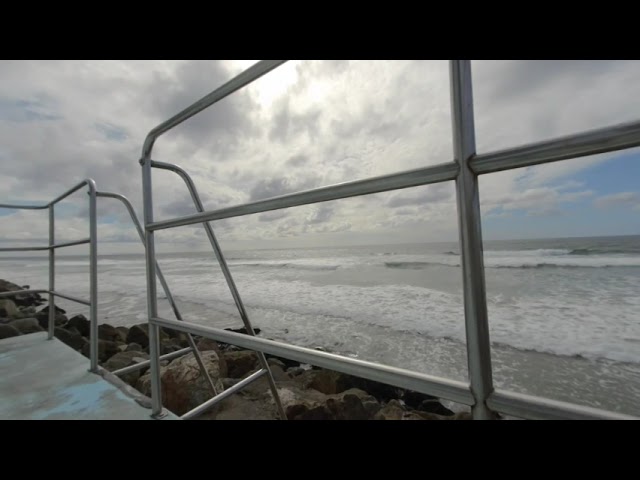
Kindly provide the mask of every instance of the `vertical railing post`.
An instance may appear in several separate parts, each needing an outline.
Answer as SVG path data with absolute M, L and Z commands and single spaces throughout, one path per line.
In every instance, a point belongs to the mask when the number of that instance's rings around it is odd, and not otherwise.
M 53 291 L 55 290 L 55 250 L 53 246 L 55 242 L 55 221 L 54 204 L 50 204 L 48 208 L 49 212 L 49 293 L 48 334 L 48 339 L 54 338 L 55 320 L 55 304 Z
M 491 358 L 483 258 L 483 250 L 478 185 L 478 178 L 469 167 L 469 161 L 476 152 L 471 72 L 470 60 L 451 60 L 450 65 L 451 99 L 454 156 L 460 167 L 456 183 L 456 189 L 463 284 L 468 366 L 472 393 L 475 399 L 473 410 L 473 419 L 493 419 L 494 415 L 485 403 L 493 388 Z
M 90 180 L 88 184 L 89 190 L 89 202 L 90 242 L 90 250 L 89 254 L 90 260 L 90 331 L 90 371 L 96 373 L 98 368 L 98 315 L 97 284 L 98 284 L 97 273 L 97 202 L 95 185 Z
M 152 188 L 151 173 L 151 160 L 149 151 L 140 161 L 142 168 L 142 178 L 144 213 L 146 266 L 147 278 L 147 299 L 149 322 L 148 326 L 151 382 L 152 417 L 159 418 L 163 415 L 161 392 L 160 363 L 159 356 L 160 352 L 159 335 L 159 326 L 151 322 L 151 318 L 157 317 L 156 269 L 154 236 L 154 232 L 147 230 L 146 226 L 153 222 Z

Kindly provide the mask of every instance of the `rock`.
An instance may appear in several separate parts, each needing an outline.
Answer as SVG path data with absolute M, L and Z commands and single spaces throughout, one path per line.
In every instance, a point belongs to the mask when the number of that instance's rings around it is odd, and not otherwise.
M 418 409 L 420 405 L 423 401 L 431 400 L 435 400 L 436 397 L 418 392 L 413 391 L 409 390 L 403 390 L 401 398 L 406 406 L 413 409 Z
M 267 360 L 271 359 L 275 359 L 284 364 L 284 368 L 285 370 L 289 368 L 296 367 L 300 367 L 300 363 L 294 360 L 286 359 L 288 358 L 279 357 L 267 354 L 266 356 Z
M 374 397 L 380 402 L 387 402 L 392 399 L 396 399 L 401 396 L 402 390 L 396 387 L 330 370 L 313 368 L 296 377 L 296 381 L 301 381 L 306 388 L 313 388 L 325 394 L 335 394 L 343 392 L 349 389 L 356 388 L 367 392 Z
M 36 313 L 36 309 L 35 306 L 28 306 L 26 307 L 20 307 L 19 310 L 22 315 L 26 317 L 35 317 Z
M 399 401 L 394 399 L 388 402 L 374 417 L 375 420 L 447 420 L 456 418 L 455 416 L 451 417 L 423 411 L 411 410 L 404 407 Z M 429 400 L 433 402 L 438 400 Z
M 222 377 L 221 382 L 225 390 L 232 387 L 233 386 L 238 383 L 242 379 L 227 378 L 223 378 Z
M 66 311 L 60 307 L 56 305 L 55 306 L 55 310 L 57 313 L 66 314 Z M 46 306 L 37 313 L 48 313 L 49 311 L 49 305 Z
M 7 324 L 0 324 L 0 340 L 3 339 L 21 335 L 20 331 L 18 329 L 11 325 Z
M 379 403 L 371 396 L 359 389 L 350 389 L 339 394 L 325 395 L 314 390 L 302 390 L 297 387 L 286 386 L 288 387 L 277 389 L 288 419 L 293 420 L 367 420 L 373 418 L 380 408 Z
M 215 340 L 207 338 L 202 338 L 197 341 L 196 345 L 199 351 L 206 351 L 213 350 L 220 354 L 220 348 L 218 344 Z
M 13 326 L 23 334 L 35 333 L 36 332 L 43 331 L 43 329 L 36 318 L 24 318 L 11 321 L 9 325 Z
M 300 367 L 291 367 L 286 370 L 287 374 L 292 378 L 297 376 L 303 374 L 306 370 Z
M 219 404 L 218 411 L 212 414 L 208 412 L 197 418 L 204 420 L 210 419 L 221 420 L 275 420 L 279 418 L 275 404 L 268 402 L 268 397 L 258 400 L 250 399 L 240 395 L 234 395 L 224 400 Z
M 150 370 L 147 370 L 146 373 L 142 374 L 138 379 L 135 385 L 136 390 L 149 397 L 151 396 L 151 381 Z M 160 375 L 162 379 L 168 367 L 167 365 L 161 365 L 160 370 Z M 163 407 L 168 408 L 165 402 L 165 396 L 163 392 Z
M 15 318 L 20 314 L 19 310 L 17 309 L 16 305 L 13 300 L 6 298 L 0 298 L 0 317 Z
M 12 296 L 12 301 L 18 306 L 38 306 L 45 302 L 44 301 L 40 294 L 34 293 L 20 293 Z M 0 292 L 5 292 L 23 290 L 27 290 L 31 287 L 27 286 L 29 285 L 21 286 L 5 280 L 0 280 Z M 32 313 L 28 314 L 32 316 Z
M 161 342 L 160 349 L 160 355 L 163 355 L 175 352 L 176 351 L 181 350 L 182 348 L 179 344 L 173 343 L 177 340 L 168 338 L 167 339 L 163 339 Z
M 285 372 L 279 365 L 270 365 L 270 369 L 275 382 L 279 382 L 290 381 L 290 378 Z
M 127 352 L 120 352 L 113 356 L 104 363 L 103 367 L 107 370 L 111 372 L 139 363 L 149 359 L 149 357 L 146 353 L 137 351 L 131 351 Z M 142 368 L 142 369 L 119 376 L 123 381 L 130 385 L 135 387 L 135 385 L 140 376 L 149 368 L 147 367 Z
M 287 368 L 283 362 L 276 358 L 272 357 L 267 359 L 267 363 L 272 366 L 279 366 L 283 371 Z
M 132 326 L 129 330 L 126 340 L 127 343 L 136 343 L 140 345 L 144 348 L 148 348 L 149 344 L 148 327 L 148 323 L 143 323 Z M 160 333 L 160 339 L 168 339 L 169 337 L 166 333 L 161 330 Z
M 119 327 L 115 327 L 117 332 L 118 332 L 119 337 L 120 338 L 116 339 L 124 343 L 127 343 L 127 339 L 129 328 L 122 326 L 117 326 Z
M 82 336 L 89 337 L 90 335 L 90 322 L 84 315 L 80 314 L 69 319 L 65 327 L 66 328 L 72 328 L 70 327 L 76 328 L 80 332 Z
M 470 412 L 458 412 L 451 417 L 452 420 L 472 420 L 472 416 Z
M 61 327 L 66 330 L 73 335 L 78 335 L 82 337 L 82 335 L 79 331 L 79 330 L 73 327 L 69 328 L 65 325 L 64 327 Z
M 11 319 L 4 317 L 0 317 L 0 324 L 6 324 L 10 322 L 11 321 L 12 321 Z
M 104 363 L 111 357 L 119 352 L 117 343 L 100 339 L 98 341 L 98 359 L 100 363 Z M 90 344 L 88 340 L 83 346 L 81 350 L 81 353 L 88 358 L 90 358 Z
M 48 311 L 40 311 L 35 315 L 40 325 L 44 330 L 48 329 L 49 321 L 49 315 Z M 59 327 L 65 325 L 69 322 L 67 318 L 63 313 L 56 312 L 55 321 L 54 326 Z
M 258 367 L 258 356 L 256 352 L 245 350 L 240 351 L 225 351 L 222 358 L 224 358 L 228 372 L 228 376 L 232 378 L 240 378 Z
M 225 328 L 225 330 L 237 333 L 246 334 L 248 334 L 248 332 L 246 328 L 244 327 L 240 327 L 242 328 L 235 329 L 229 328 Z M 261 331 L 261 329 L 259 328 L 254 328 L 256 327 L 253 328 L 255 335 L 259 335 Z
M 161 368 L 161 376 L 163 405 L 177 415 L 181 415 L 210 399 L 213 395 L 206 379 L 201 373 L 193 352 L 172 361 L 165 369 Z M 220 393 L 223 389 L 220 379 L 227 376 L 227 372 L 223 371 L 217 353 L 213 351 L 201 352 L 202 358 L 208 372 Z M 150 370 L 137 381 L 136 388 L 146 395 L 150 395 Z
M 67 330 L 60 327 L 55 327 L 54 332 L 54 336 L 67 345 L 75 350 L 80 350 L 84 347 L 84 342 L 82 336 L 78 333 L 75 334 L 70 332 Z
M 394 399 L 390 401 L 386 404 L 382 408 L 374 417 L 375 420 L 402 420 L 403 417 L 406 411 L 399 401 Z
M 129 352 L 131 351 L 142 352 L 143 350 L 142 346 L 136 343 L 131 343 L 128 345 L 127 346 L 125 351 Z
M 106 324 L 98 324 L 98 338 L 103 340 L 112 341 L 116 341 L 120 340 L 120 333 L 116 329 L 116 328 L 110 325 L 105 323 Z
M 416 410 L 423 412 L 431 413 L 443 416 L 452 416 L 456 413 L 442 405 L 438 399 L 429 399 L 422 402 Z

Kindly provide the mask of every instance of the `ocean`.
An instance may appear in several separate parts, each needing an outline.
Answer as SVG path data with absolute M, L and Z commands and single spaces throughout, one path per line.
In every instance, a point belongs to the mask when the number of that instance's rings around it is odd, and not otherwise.
M 224 253 L 254 326 L 263 330 L 260 336 L 307 347 L 323 347 L 326 351 L 464 381 L 468 379 L 466 355 L 462 285 L 458 242 L 442 243 L 231 251 Z M 542 396 L 640 416 L 640 236 L 501 241 L 485 241 L 484 248 L 492 358 L 496 388 Z M 223 328 L 242 326 L 234 303 L 212 252 L 158 255 L 159 261 L 185 320 Z M 103 255 L 99 257 L 99 320 L 116 326 L 146 322 L 145 264 L 143 255 Z M 45 258 L 0 258 L 0 278 L 42 289 L 47 285 L 47 262 Z M 88 258 L 58 256 L 56 264 L 57 290 L 88 298 Z M 88 313 L 85 307 L 61 299 L 58 303 L 70 313 Z M 159 284 L 160 315 L 173 318 Z

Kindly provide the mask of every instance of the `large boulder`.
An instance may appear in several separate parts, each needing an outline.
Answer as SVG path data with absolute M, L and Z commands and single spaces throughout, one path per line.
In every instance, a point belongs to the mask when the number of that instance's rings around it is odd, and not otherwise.
M 71 328 L 76 328 L 80 332 L 82 336 L 89 337 L 90 335 L 90 322 L 84 315 L 80 314 L 75 316 L 68 320 L 66 327 Z
M 81 334 L 76 330 L 70 331 L 60 327 L 55 327 L 54 332 L 54 336 L 67 345 L 75 350 L 81 350 L 85 344 L 85 342 Z
M 20 293 L 12 297 L 14 303 L 18 306 L 38 306 L 45 302 L 39 294 L 35 293 Z M 29 285 L 21 286 L 5 280 L 0 280 L 0 292 L 5 292 L 21 290 L 27 290 L 30 288 Z
M 454 415 L 454 412 L 445 407 L 437 398 L 430 395 L 408 390 L 405 390 L 402 395 L 402 400 L 407 407 L 414 410 L 446 416 Z
M 49 310 L 47 306 L 46 308 L 36 313 L 36 317 L 40 325 L 44 329 L 48 329 L 49 321 Z M 58 307 L 56 305 L 55 316 L 55 327 L 66 325 L 69 321 L 63 312 L 59 311 Z
M 211 398 L 213 394 L 205 377 L 202 375 L 193 352 L 172 361 L 166 368 L 161 368 L 162 397 L 163 405 L 177 415 L 182 415 Z M 202 360 L 219 393 L 224 390 L 220 379 L 227 376 L 216 352 L 210 351 L 201 352 Z M 136 384 L 136 388 L 144 394 L 150 396 L 150 370 L 145 375 L 141 376 Z
M 8 338 L 21 335 L 20 331 L 18 329 L 11 325 L 7 324 L 0 324 L 0 340 L 7 338 Z
M 98 325 L 98 338 L 103 340 L 112 341 L 121 341 L 120 334 L 115 327 L 109 324 L 104 323 Z
M 241 378 L 258 367 L 259 363 L 257 352 L 246 350 L 242 350 L 240 351 L 225 351 L 223 356 L 228 372 L 228 376 L 231 378 Z
M 101 364 L 105 362 L 114 355 L 120 352 L 119 348 L 117 343 L 100 339 L 98 341 L 98 360 Z M 81 353 L 88 358 L 90 358 L 90 342 L 88 341 L 82 346 Z
M 468 419 L 470 415 L 466 412 L 461 412 L 460 414 L 450 415 L 441 415 L 434 413 L 410 409 L 400 403 L 400 401 L 394 399 L 388 402 L 374 417 L 375 420 L 458 420 Z
M 400 398 L 402 394 L 402 390 L 396 387 L 381 383 L 325 369 L 312 369 L 304 372 L 296 377 L 296 381 L 300 382 L 304 388 L 312 388 L 326 394 L 334 394 L 341 393 L 349 389 L 356 388 L 365 391 L 376 398 L 379 402 L 387 402 L 392 399 L 396 399 Z
M 21 315 L 16 305 L 12 299 L 4 298 L 0 298 L 0 317 L 12 318 L 16 318 Z
M 129 330 L 126 339 L 126 343 L 136 343 L 140 345 L 144 348 L 147 348 L 149 345 L 149 333 L 148 335 L 149 328 L 148 323 L 143 323 L 132 326 Z M 161 330 L 160 333 L 160 339 L 168 339 L 169 335 L 165 332 Z
M 143 350 L 142 346 L 136 343 L 132 343 L 128 344 L 125 350 L 125 351 L 130 352 L 130 351 L 137 352 L 143 352 L 144 348 Z
M 182 349 L 182 348 L 179 344 L 177 339 L 171 338 L 166 338 L 161 340 L 160 349 L 160 354 L 163 355 L 175 352 Z
M 57 305 L 55 305 L 55 311 L 58 313 L 66 314 L 66 310 L 63 309 Z M 44 313 L 48 313 L 49 311 L 49 304 L 42 309 L 38 312 Z
M 127 351 L 118 353 L 107 360 L 103 365 L 105 369 L 111 372 L 139 363 L 149 359 L 149 355 L 143 352 L 137 351 Z M 148 367 L 143 367 L 143 368 L 120 376 L 121 379 L 130 385 L 134 387 L 140 376 L 145 372 Z
M 28 334 L 43 331 L 43 329 L 36 318 L 24 318 L 11 321 L 9 325 L 13 326 L 23 334 Z
M 127 343 L 127 338 L 129 330 L 129 327 L 119 326 L 115 328 L 119 335 L 119 337 L 117 340 L 122 342 Z
M 380 408 L 380 404 L 370 395 L 360 389 L 350 389 L 339 394 L 325 395 L 312 389 L 308 390 L 303 390 L 298 387 L 288 386 L 277 389 L 287 416 L 288 420 L 368 420 L 373 418 Z

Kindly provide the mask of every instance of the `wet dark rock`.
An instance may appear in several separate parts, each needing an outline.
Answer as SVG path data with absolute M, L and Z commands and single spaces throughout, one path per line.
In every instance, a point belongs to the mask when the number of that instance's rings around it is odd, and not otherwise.
M 125 351 L 131 351 L 142 352 L 143 350 L 142 346 L 136 343 L 129 343 Z
M 242 351 L 225 351 L 223 355 L 228 371 L 228 375 L 224 375 L 233 378 L 241 378 L 246 374 L 254 370 L 258 367 L 258 355 L 252 351 L 244 350 Z
M 79 333 L 74 333 L 60 327 L 55 327 L 54 332 L 54 336 L 67 345 L 75 350 L 81 350 L 84 345 L 83 337 Z
M 110 358 L 104 363 L 103 367 L 107 370 L 111 372 L 142 362 L 149 359 L 149 357 L 146 353 L 137 351 L 130 351 L 126 352 L 120 352 Z M 135 385 L 140 376 L 149 368 L 144 366 L 142 369 L 119 376 L 124 381 L 128 384 L 135 387 Z
M 76 328 L 80 332 L 82 336 L 89 337 L 90 335 L 90 322 L 84 315 L 80 314 L 75 316 L 68 320 L 67 325 L 66 323 L 65 328 Z
M 117 329 L 111 325 L 105 323 L 98 325 L 98 338 L 103 340 L 112 341 L 119 341 L 121 336 Z
M 49 321 L 49 317 L 48 306 L 46 311 L 42 310 L 36 313 L 36 318 L 40 325 L 44 330 L 48 329 Z M 56 309 L 55 320 L 55 324 L 54 322 L 55 327 L 60 327 L 66 325 L 68 322 L 68 320 L 64 313 L 58 312 Z
M 16 328 L 15 327 L 8 324 L 0 324 L 0 340 L 3 339 L 21 335 L 20 331 Z
M 28 334 L 43 331 L 43 329 L 36 318 L 25 318 L 21 319 L 17 319 L 10 322 L 9 324 L 19 330 L 21 334 Z
M 99 339 L 98 342 L 98 359 L 101 364 L 105 362 L 114 355 L 120 352 L 118 348 L 118 343 Z M 82 354 L 89 358 L 90 356 L 90 343 L 87 341 L 83 346 L 81 350 Z

